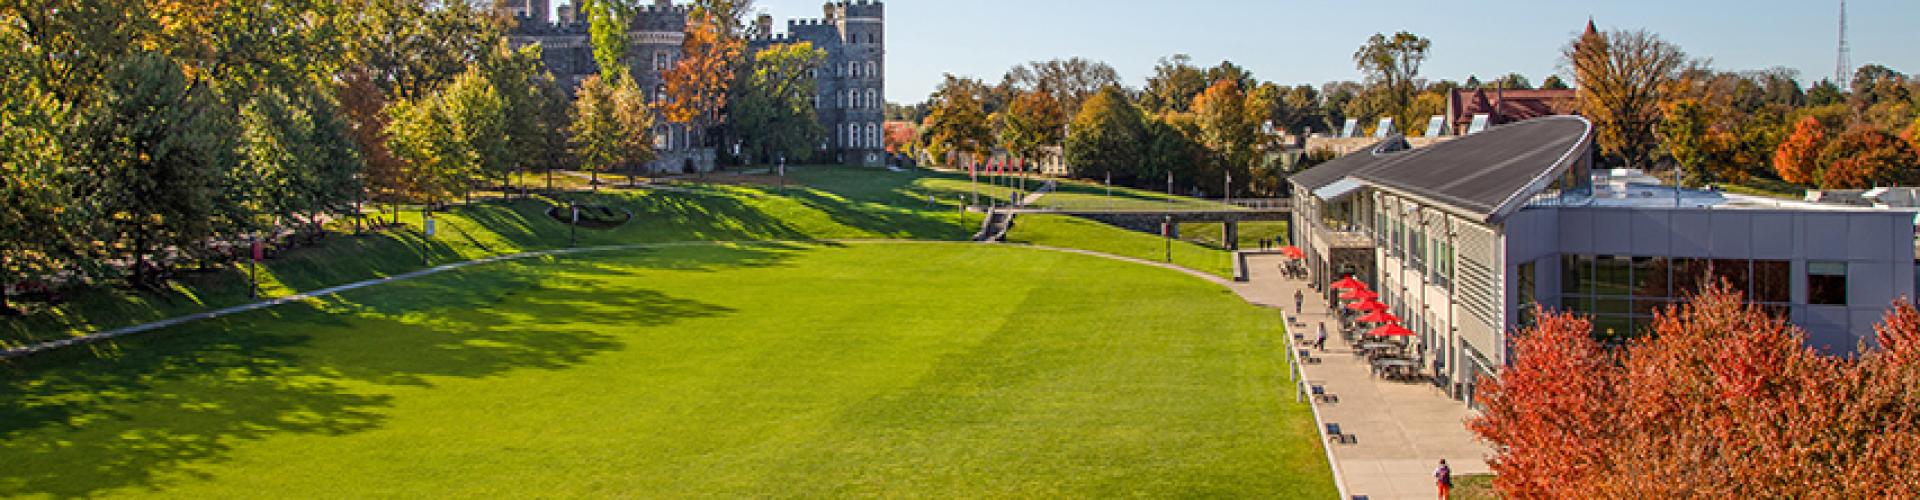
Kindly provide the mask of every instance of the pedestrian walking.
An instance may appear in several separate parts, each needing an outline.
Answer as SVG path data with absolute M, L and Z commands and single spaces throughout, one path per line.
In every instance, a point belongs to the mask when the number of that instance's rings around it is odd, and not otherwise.
M 1451 473 L 1450 469 L 1445 459 L 1440 459 L 1439 466 L 1434 473 L 1436 480 L 1440 499 L 1444 500 L 1448 498 L 1452 484 Z
M 1296 314 L 1303 314 L 1303 309 L 1304 295 L 1302 291 L 1297 290 L 1294 296 L 1294 300 L 1296 305 Z
M 1318 324 L 1318 335 L 1314 344 L 1316 350 L 1324 352 L 1325 348 L 1324 347 L 1328 337 L 1327 330 L 1324 322 Z

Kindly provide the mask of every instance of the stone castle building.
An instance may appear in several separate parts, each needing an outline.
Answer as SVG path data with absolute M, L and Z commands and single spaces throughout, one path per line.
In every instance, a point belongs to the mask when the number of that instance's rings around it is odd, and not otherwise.
M 760 16 L 756 21 L 756 37 L 749 41 L 749 52 L 757 52 L 777 44 L 807 42 L 827 53 L 827 60 L 816 72 L 815 110 L 826 135 L 814 161 L 879 165 L 885 159 L 883 142 L 885 62 L 884 5 L 877 0 L 826 2 L 821 18 L 788 20 L 785 33 L 775 33 L 771 16 Z M 506 8 L 521 21 L 509 37 L 512 45 L 542 44 L 545 63 L 562 85 L 575 89 L 585 77 L 597 74 L 586 16 L 573 1 L 560 4 L 557 16 L 549 17 L 547 0 L 511 0 Z M 670 0 L 658 0 L 640 8 L 630 22 L 628 56 L 632 76 L 654 103 L 666 99 L 666 86 L 662 76 L 679 58 L 690 6 L 672 4 Z M 713 168 L 714 151 L 700 147 L 699 132 L 685 125 L 667 123 L 655 131 L 660 159 L 648 168 L 657 172 L 688 172 Z

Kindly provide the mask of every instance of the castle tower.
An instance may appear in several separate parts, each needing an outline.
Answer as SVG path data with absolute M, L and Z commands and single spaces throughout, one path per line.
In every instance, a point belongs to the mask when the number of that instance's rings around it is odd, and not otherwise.
M 847 106 L 843 109 L 838 124 L 829 123 L 828 129 L 838 145 L 836 150 L 842 162 L 875 165 L 884 163 L 885 41 L 884 5 L 878 1 L 855 0 L 829 3 L 824 6 L 827 21 L 837 36 L 838 48 L 830 51 L 830 64 L 835 65 L 835 75 L 839 76 L 837 89 L 846 95 Z

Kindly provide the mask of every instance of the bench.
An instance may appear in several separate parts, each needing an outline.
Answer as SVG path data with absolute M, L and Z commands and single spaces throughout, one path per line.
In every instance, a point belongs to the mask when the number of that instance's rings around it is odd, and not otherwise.
M 1312 385 L 1310 392 L 1314 397 L 1315 400 L 1325 403 L 1337 403 L 1339 400 L 1337 396 L 1326 392 L 1324 386 L 1320 385 Z
M 1344 433 L 1338 423 L 1326 423 L 1325 430 L 1329 440 L 1335 443 L 1352 444 L 1358 441 L 1353 435 Z
M 1307 349 L 1298 349 L 1298 356 L 1302 363 L 1309 364 L 1318 364 L 1322 361 L 1320 359 L 1311 355 L 1311 351 Z

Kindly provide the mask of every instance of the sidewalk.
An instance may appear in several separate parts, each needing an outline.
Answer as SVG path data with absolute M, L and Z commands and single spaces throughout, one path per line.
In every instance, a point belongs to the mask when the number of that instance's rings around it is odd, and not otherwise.
M 1489 473 L 1485 459 L 1492 451 L 1473 437 L 1463 424 L 1471 411 L 1430 384 L 1394 382 L 1373 377 L 1363 358 L 1353 357 L 1351 346 L 1338 335 L 1326 304 L 1301 280 L 1285 278 L 1277 268 L 1285 258 L 1277 255 L 1248 255 L 1247 260 L 1251 281 L 1231 286 L 1251 303 L 1281 308 L 1288 315 L 1290 333 L 1298 333 L 1310 340 L 1317 336 L 1317 324 L 1326 323 L 1330 332 L 1325 351 L 1312 354 L 1323 362 L 1303 366 L 1308 384 L 1324 386 L 1326 392 L 1339 398 L 1335 403 L 1313 402 L 1322 424 L 1335 423 L 1358 440 L 1352 444 L 1329 444 L 1347 495 L 1374 499 L 1407 498 L 1433 498 L 1437 492 L 1431 475 L 1441 459 L 1446 459 L 1455 475 Z M 1295 315 L 1292 297 L 1296 290 L 1306 294 L 1304 313 Z

